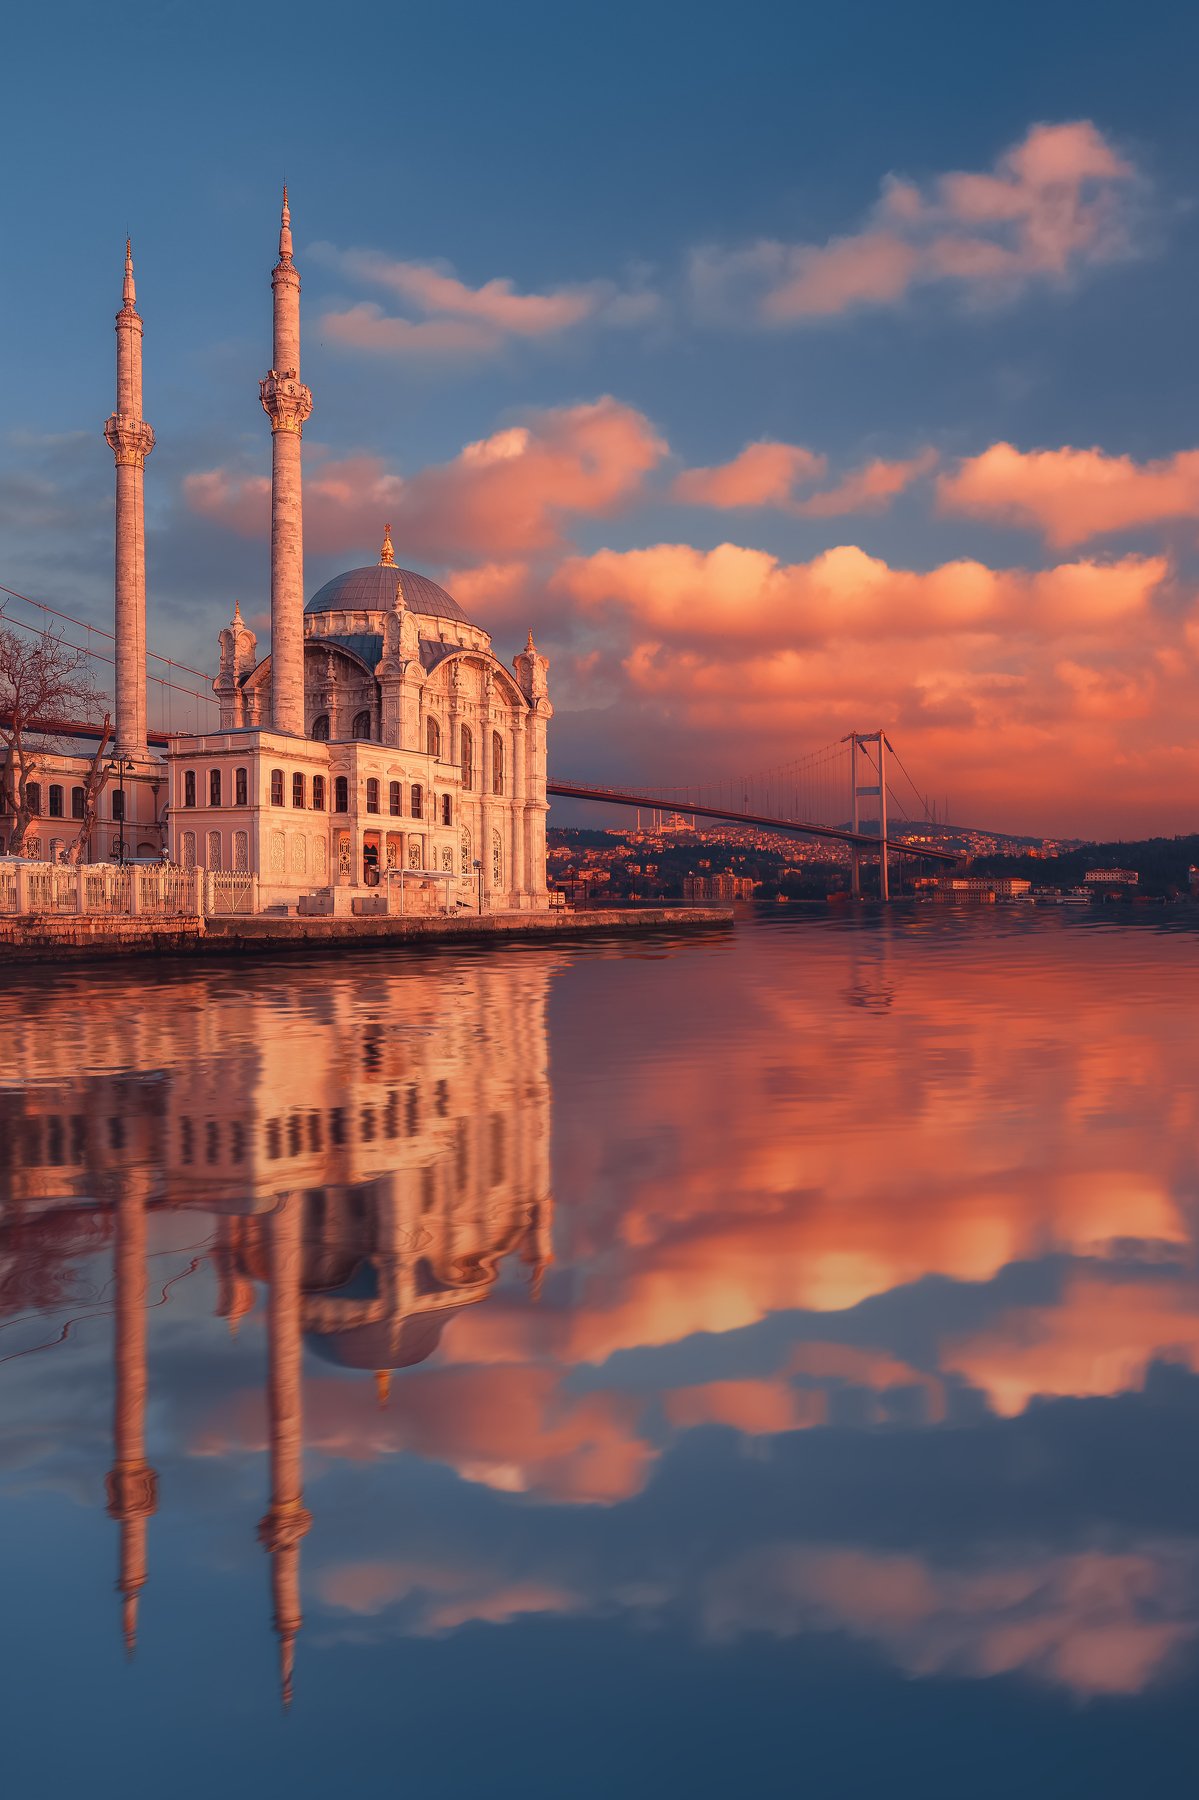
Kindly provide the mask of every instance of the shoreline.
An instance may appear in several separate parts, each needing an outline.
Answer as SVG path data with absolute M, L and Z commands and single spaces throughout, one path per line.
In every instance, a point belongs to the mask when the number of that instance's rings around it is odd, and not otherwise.
M 727 927 L 735 921 L 732 904 L 689 907 L 612 908 L 584 912 L 509 912 L 462 917 L 422 916 L 339 918 L 323 915 L 281 918 L 268 915 L 224 916 L 203 921 L 190 918 L 163 920 L 40 915 L 0 918 L 0 969 L 53 962 L 99 962 L 142 956 L 173 958 L 206 955 L 265 958 L 281 954 L 328 949 L 358 950 L 377 945 L 452 945 L 554 940 L 616 932 L 631 934 Z

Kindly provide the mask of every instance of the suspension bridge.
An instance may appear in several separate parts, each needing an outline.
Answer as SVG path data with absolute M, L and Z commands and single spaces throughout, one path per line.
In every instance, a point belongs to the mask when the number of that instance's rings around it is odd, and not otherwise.
M 547 794 L 558 798 L 625 808 L 664 817 L 698 818 L 843 846 L 849 851 L 852 893 L 860 893 L 863 860 L 877 861 L 880 896 L 889 898 L 891 858 L 919 859 L 938 864 L 958 864 L 962 855 L 929 840 L 938 827 L 934 807 L 917 786 L 885 731 L 852 732 L 802 757 L 754 773 L 681 786 L 621 787 L 548 779 Z M 213 730 L 217 705 L 210 674 L 147 649 L 147 681 L 151 706 L 157 716 L 147 734 L 150 745 L 164 750 L 172 736 Z M 0 585 L 0 626 L 39 636 L 48 623 L 64 646 L 103 668 L 115 667 L 115 634 Z M 40 720 L 38 731 L 53 738 L 94 742 L 102 735 L 96 722 L 63 717 Z

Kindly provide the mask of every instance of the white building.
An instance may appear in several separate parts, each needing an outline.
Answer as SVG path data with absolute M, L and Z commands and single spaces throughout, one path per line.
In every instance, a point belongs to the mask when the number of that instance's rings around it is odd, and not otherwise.
M 490 637 L 434 580 L 396 565 L 388 526 L 377 565 L 348 571 L 325 584 L 305 608 L 303 577 L 302 433 L 313 399 L 300 379 L 300 293 L 285 189 L 274 292 L 274 364 L 259 387 L 272 432 L 271 647 L 264 657 L 238 608 L 220 636 L 219 729 L 169 738 L 164 759 L 148 743 L 143 468 L 156 440 L 142 413 L 142 336 L 128 245 L 122 310 L 117 314 L 117 408 L 104 429 L 116 460 L 116 749 L 124 771 L 125 793 L 107 783 L 89 857 L 167 854 L 176 864 L 257 876 L 260 904 L 347 912 L 394 871 L 402 871 L 405 910 L 538 909 L 548 906 L 545 847 L 548 663 L 529 639 L 508 668 L 494 655 Z M 66 848 L 88 758 L 39 755 L 39 814 L 27 834 L 26 855 Z M 61 835 L 45 827 L 62 816 Z

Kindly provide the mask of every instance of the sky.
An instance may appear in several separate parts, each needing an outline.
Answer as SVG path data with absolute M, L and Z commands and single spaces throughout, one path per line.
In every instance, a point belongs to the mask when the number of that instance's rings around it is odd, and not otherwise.
M 100 431 L 111 406 L 124 233 L 132 232 L 145 343 L 145 411 L 158 437 L 146 474 L 150 647 L 208 671 L 235 598 L 267 647 L 269 434 L 255 386 L 267 369 L 280 185 L 289 183 L 313 416 L 305 432 L 306 588 L 375 558 L 388 521 L 399 561 L 442 579 L 509 660 L 531 625 L 551 662 L 551 771 L 560 778 L 667 784 L 716 780 L 791 761 L 852 730 L 886 729 L 915 777 L 962 821 L 1004 830 L 1127 836 L 1192 830 L 1199 674 L 1199 474 L 1190 379 L 1199 240 L 1193 83 L 1199 16 L 1182 4 L 936 4 L 555 6 L 446 0 L 431 9 L 214 4 L 117 13 L 53 3 L 5 21 L 3 241 L 13 249 L 0 290 L 6 404 L 0 423 L 0 584 L 101 625 L 111 620 L 112 463 Z

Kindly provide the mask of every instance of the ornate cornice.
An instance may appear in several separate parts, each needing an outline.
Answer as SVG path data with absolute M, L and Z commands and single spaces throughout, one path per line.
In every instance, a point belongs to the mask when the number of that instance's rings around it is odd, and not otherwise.
M 312 411 L 313 405 L 311 391 L 297 379 L 294 371 L 271 371 L 260 383 L 261 404 L 271 421 L 272 434 L 283 430 L 302 437 L 302 428 Z
M 146 459 L 155 446 L 155 435 L 151 426 L 144 420 L 115 413 L 105 422 L 104 433 L 107 442 L 114 453 L 116 464 L 143 467 Z

